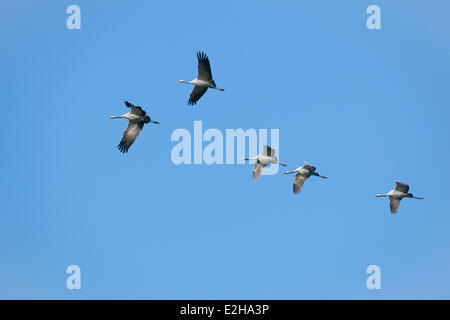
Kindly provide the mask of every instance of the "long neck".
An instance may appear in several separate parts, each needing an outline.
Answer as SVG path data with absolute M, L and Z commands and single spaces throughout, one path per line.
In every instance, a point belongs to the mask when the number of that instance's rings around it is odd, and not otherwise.
M 388 195 L 386 194 L 377 194 L 374 196 L 379 197 L 388 197 Z
M 130 113 L 125 113 L 127 114 L 124 114 L 120 116 L 112 116 L 108 117 L 108 119 L 112 119 L 123 118 L 129 119 Z

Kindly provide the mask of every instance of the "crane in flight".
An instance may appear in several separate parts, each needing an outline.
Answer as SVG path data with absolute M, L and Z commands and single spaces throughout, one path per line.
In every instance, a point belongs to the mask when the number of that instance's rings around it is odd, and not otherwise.
M 123 153 L 127 153 L 129 149 L 139 135 L 145 124 L 149 123 L 160 124 L 156 121 L 152 121 L 150 117 L 146 113 L 140 106 L 135 106 L 126 100 L 125 102 L 124 102 L 126 106 L 131 109 L 129 112 L 124 114 L 120 116 L 109 116 L 108 119 L 124 118 L 128 119 L 128 125 L 123 134 L 123 136 L 118 146 L 119 151 Z
M 395 189 L 392 190 L 385 194 L 377 194 L 374 196 L 379 197 L 389 197 L 390 201 L 390 212 L 393 214 L 397 213 L 400 202 L 403 198 L 425 199 L 421 197 L 416 197 L 412 194 L 407 192 L 410 190 L 408 185 L 399 181 L 395 181 L 396 185 Z
M 188 101 L 188 105 L 195 105 L 200 98 L 204 95 L 208 88 L 216 89 L 220 91 L 224 91 L 224 89 L 217 87 L 213 79 L 211 68 L 208 56 L 203 52 L 197 52 L 198 64 L 198 73 L 197 78 L 191 81 L 179 80 L 178 79 L 177 83 L 181 83 L 194 84 L 194 88 L 191 93 Z
M 262 169 L 271 163 L 276 164 L 278 163 L 282 166 L 287 166 L 286 164 L 280 163 L 278 162 L 278 158 L 275 155 L 275 150 L 270 147 L 266 145 L 263 145 L 263 150 L 260 154 L 253 158 L 243 158 L 244 161 L 253 160 L 255 161 L 253 169 L 253 175 L 252 177 L 253 181 L 257 181 L 259 179 Z
M 304 165 L 292 171 L 285 171 L 284 174 L 290 174 L 295 173 L 295 175 L 293 185 L 293 192 L 295 193 L 299 193 L 303 185 L 308 178 L 313 175 L 316 176 L 327 179 L 326 178 L 328 177 L 319 175 L 316 171 L 316 167 L 315 167 L 310 164 L 304 161 Z

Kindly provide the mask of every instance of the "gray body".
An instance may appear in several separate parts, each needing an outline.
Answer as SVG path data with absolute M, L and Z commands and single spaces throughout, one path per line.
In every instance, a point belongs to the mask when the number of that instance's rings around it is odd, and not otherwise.
M 198 64 L 198 73 L 197 78 L 191 81 L 180 80 L 176 82 L 179 83 L 195 84 L 194 88 L 190 95 L 190 97 L 188 101 L 188 105 L 195 105 L 200 98 L 204 95 L 208 88 L 215 89 L 221 91 L 225 90 L 217 87 L 213 79 L 212 73 L 208 56 L 202 52 L 197 52 Z
M 253 160 L 255 161 L 253 169 L 253 173 L 252 177 L 253 181 L 257 181 L 259 178 L 261 174 L 262 169 L 271 163 L 275 164 L 278 163 L 278 159 L 275 155 L 275 150 L 274 150 L 270 147 L 266 145 L 263 145 L 263 150 L 260 154 L 253 158 L 245 158 L 241 160 Z M 281 166 L 286 166 L 286 164 L 280 163 Z
M 129 149 L 136 139 L 142 130 L 145 124 L 149 123 L 160 124 L 156 121 L 152 121 L 150 117 L 146 113 L 140 106 L 135 106 L 129 102 L 125 101 L 126 106 L 131 109 L 129 112 L 120 116 L 109 116 L 108 119 L 112 119 L 123 118 L 128 119 L 128 125 L 123 134 L 121 141 L 117 147 L 123 153 L 127 153 Z
M 312 166 L 312 165 L 304 161 L 304 165 L 292 171 L 288 171 L 284 172 L 284 174 L 288 174 L 295 173 L 295 175 L 293 185 L 293 191 L 294 193 L 298 193 L 300 192 L 303 185 L 307 179 L 313 175 L 316 176 L 323 178 L 327 178 L 327 177 L 319 175 L 316 171 L 316 167 Z
M 390 201 L 390 212 L 393 214 L 397 213 L 399 207 L 400 201 L 404 198 L 424 199 L 421 197 L 416 197 L 412 194 L 407 192 L 409 191 L 409 186 L 399 181 L 395 181 L 396 185 L 395 189 L 392 190 L 385 194 L 377 194 L 374 196 L 379 197 L 389 197 Z

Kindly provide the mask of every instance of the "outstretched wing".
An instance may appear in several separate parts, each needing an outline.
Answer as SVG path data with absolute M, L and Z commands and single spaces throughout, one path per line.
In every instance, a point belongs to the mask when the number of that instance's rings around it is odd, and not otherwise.
M 202 87 L 195 85 L 193 90 L 190 95 L 190 97 L 188 101 L 188 105 L 195 105 L 197 102 L 204 94 L 207 90 L 209 88 L 205 87 Z
M 399 181 L 395 181 L 396 185 L 395 190 L 405 193 L 407 193 L 409 191 L 409 187 L 408 185 L 403 183 Z
M 307 177 L 299 173 L 298 172 L 295 176 L 293 186 L 293 192 L 295 193 L 299 193 L 304 183 L 307 179 Z
M 144 123 L 143 122 L 139 122 L 129 121 L 129 123 L 123 134 L 121 141 L 117 147 L 122 153 L 127 153 L 129 149 L 136 139 L 140 133 L 144 125 Z
M 252 177 L 253 181 L 257 181 L 259 178 L 261 174 L 262 169 L 267 165 L 265 165 L 263 164 L 257 161 L 256 161 L 253 168 L 253 175 Z
M 400 202 L 400 199 L 392 197 L 390 197 L 390 212 L 393 214 L 397 213 Z
M 129 108 L 131 109 L 130 113 L 137 115 L 141 117 L 143 117 L 147 114 L 146 113 L 140 106 L 136 106 L 131 103 L 127 101 L 125 101 L 125 105 Z
M 263 154 L 269 156 L 274 156 L 275 154 L 275 150 L 270 147 L 266 145 L 263 145 Z
M 198 74 L 197 79 L 208 81 L 213 80 L 209 59 L 205 52 L 199 52 L 197 53 L 198 63 Z

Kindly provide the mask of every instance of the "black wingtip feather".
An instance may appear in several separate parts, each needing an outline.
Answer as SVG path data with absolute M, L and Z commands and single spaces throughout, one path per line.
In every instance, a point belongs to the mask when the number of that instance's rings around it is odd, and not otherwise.
M 126 106 L 130 108 L 134 106 L 134 105 L 130 103 L 130 102 L 125 100 L 124 102 Z
M 208 59 L 208 57 L 206 53 L 204 52 L 199 51 L 198 53 L 197 51 L 197 57 L 199 61 L 203 61 Z
M 121 142 L 117 147 L 119 151 L 123 153 L 127 153 L 129 148 L 127 148 L 125 144 Z

